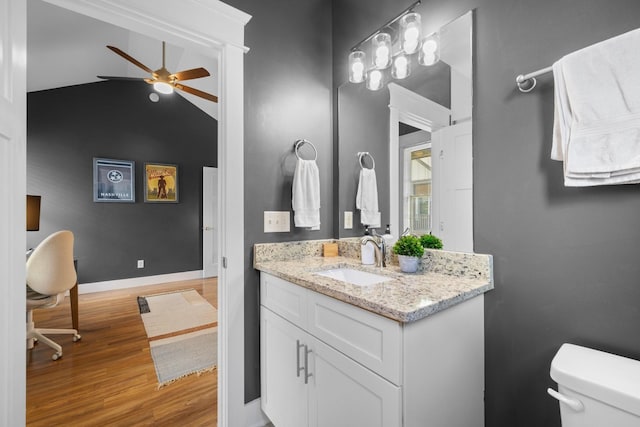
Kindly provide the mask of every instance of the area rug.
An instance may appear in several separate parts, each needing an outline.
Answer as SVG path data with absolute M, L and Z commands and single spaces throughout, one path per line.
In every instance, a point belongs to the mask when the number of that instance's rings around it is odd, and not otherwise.
M 186 376 L 214 370 L 217 364 L 217 310 L 212 306 L 195 290 L 186 290 L 175 292 L 138 297 L 138 303 L 143 323 L 149 339 L 150 351 L 155 367 L 158 380 L 159 388 Z
M 183 333 L 194 328 L 212 327 L 216 326 L 217 316 L 217 310 L 211 305 L 194 289 L 138 297 L 138 304 L 148 338 L 156 338 L 179 332 Z
M 150 349 L 157 375 L 159 387 L 169 384 L 179 379 L 195 373 L 201 373 L 215 369 L 217 361 L 217 328 L 209 328 L 203 330 L 163 339 L 150 341 Z

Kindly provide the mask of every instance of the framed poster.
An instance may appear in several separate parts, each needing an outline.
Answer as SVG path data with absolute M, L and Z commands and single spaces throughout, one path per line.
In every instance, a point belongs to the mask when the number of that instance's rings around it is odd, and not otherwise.
M 94 202 L 122 202 L 135 203 L 135 161 L 119 160 L 100 158 L 94 158 L 93 179 L 93 198 Z
M 170 203 L 178 203 L 178 166 L 173 164 L 151 163 L 145 163 L 145 176 L 144 183 L 145 185 L 144 202 Z

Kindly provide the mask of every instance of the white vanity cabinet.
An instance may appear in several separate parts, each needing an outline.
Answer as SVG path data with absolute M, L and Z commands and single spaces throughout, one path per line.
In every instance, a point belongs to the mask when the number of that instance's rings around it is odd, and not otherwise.
M 401 323 L 305 288 L 263 272 L 261 276 L 261 397 L 262 409 L 276 427 L 311 427 L 480 426 L 484 424 L 483 402 L 484 366 L 482 297 L 476 297 L 424 319 L 409 323 Z

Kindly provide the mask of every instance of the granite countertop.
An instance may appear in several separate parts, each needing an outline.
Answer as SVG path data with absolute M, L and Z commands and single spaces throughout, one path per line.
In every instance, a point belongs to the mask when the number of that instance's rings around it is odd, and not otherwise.
M 424 271 L 413 274 L 402 273 L 396 264 L 384 268 L 362 265 L 359 259 L 344 256 L 328 257 L 310 255 L 294 259 L 254 259 L 254 268 L 281 278 L 290 282 L 403 323 L 416 321 L 483 293 L 493 288 L 492 274 L 486 275 L 465 274 L 465 267 L 452 274 L 430 271 Z M 346 282 L 315 274 L 318 271 L 347 267 L 390 277 L 392 280 L 368 286 L 357 286 Z M 489 267 L 491 263 L 490 256 L 484 255 L 489 261 Z

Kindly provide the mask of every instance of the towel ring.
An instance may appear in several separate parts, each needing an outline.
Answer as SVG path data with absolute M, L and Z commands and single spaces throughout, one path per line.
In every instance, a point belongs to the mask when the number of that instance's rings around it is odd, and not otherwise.
M 302 160 L 301 156 L 300 156 L 298 151 L 300 146 L 304 144 L 308 144 L 313 148 L 315 156 L 314 157 L 313 161 L 317 160 L 317 150 L 314 144 L 309 141 L 305 139 L 300 139 L 295 142 L 294 147 L 295 153 L 297 158 L 301 160 Z
M 364 169 L 366 168 L 363 162 L 364 157 L 367 156 L 371 159 L 372 163 L 372 167 L 370 168 L 371 170 L 375 169 L 375 160 L 369 152 L 358 152 L 357 154 L 359 158 L 359 162 L 362 169 Z

